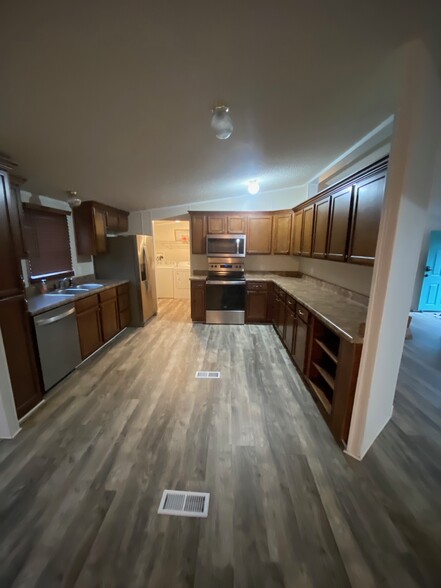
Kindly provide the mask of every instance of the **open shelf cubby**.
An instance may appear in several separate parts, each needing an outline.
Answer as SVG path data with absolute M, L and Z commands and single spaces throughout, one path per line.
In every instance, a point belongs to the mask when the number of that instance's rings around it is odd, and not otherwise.
M 337 372 L 340 342 L 340 338 L 318 320 L 314 320 L 313 333 L 310 364 L 308 376 L 313 392 L 327 413 L 331 414 L 334 395 L 335 381 Z

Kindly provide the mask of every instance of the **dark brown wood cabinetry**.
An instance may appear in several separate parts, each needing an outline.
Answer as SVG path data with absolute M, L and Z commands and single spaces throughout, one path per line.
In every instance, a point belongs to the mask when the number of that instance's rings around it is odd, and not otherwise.
M 85 201 L 80 206 L 73 209 L 73 215 L 75 230 L 76 247 L 78 255 L 96 255 L 107 252 L 107 232 L 115 233 L 128 231 L 128 212 L 117 209 L 92 201 Z
M 303 214 L 303 210 L 301 209 L 294 213 L 293 223 L 292 227 L 291 250 L 291 255 L 301 255 L 301 242 L 302 236 Z
M 311 256 L 312 248 L 313 235 L 314 219 L 314 204 L 306 206 L 303 210 L 302 221 L 301 244 L 301 256 Z
M 313 235 L 312 257 L 325 258 L 327 254 L 328 231 L 329 221 L 330 197 L 328 196 L 315 203 L 314 218 L 315 216 Z
M 307 352 L 308 337 L 309 317 L 309 312 L 301 305 L 297 303 L 296 308 L 296 326 L 292 349 L 292 355 L 295 362 L 302 373 L 305 371 L 305 363 Z
M 265 323 L 269 321 L 269 301 L 268 282 L 247 282 L 246 302 L 245 321 L 248 323 Z
M 206 252 L 207 221 L 206 216 L 202 214 L 191 214 L 190 222 L 191 242 L 191 249 L 193 254 L 205 254 Z
M 292 354 L 293 345 L 296 332 L 296 316 L 295 312 L 296 304 L 294 300 L 289 296 L 287 296 L 285 306 L 285 318 L 284 335 L 283 340 L 287 349 L 290 354 Z
M 354 188 L 354 199 L 350 238 L 348 252 L 348 261 L 354 263 L 359 263 L 367 265 L 372 265 L 374 261 L 381 215 L 386 181 L 386 169 L 378 173 L 367 177 L 355 183 Z
M 197 322 L 205 322 L 205 280 L 191 280 L 191 315 L 192 321 Z
M 282 211 L 282 212 L 274 214 L 273 219 L 273 231 L 272 254 L 290 254 L 291 237 L 292 215 L 291 211 Z
M 106 342 L 116 335 L 119 331 L 119 316 L 116 287 L 105 291 L 99 294 L 99 298 L 101 315 L 101 322 L 103 341 Z
M 226 230 L 227 224 L 227 216 L 211 215 L 207 215 L 207 234 L 224 234 L 228 231 Z
M 102 346 L 104 342 L 102 334 L 99 299 L 97 294 L 86 297 L 76 302 L 75 304 L 82 359 L 85 359 Z
M 30 326 L 24 293 L 24 287 L 19 260 L 20 248 L 16 249 L 17 243 L 22 242 L 21 228 L 19 220 L 19 205 L 17 192 L 10 190 L 9 180 L 6 172 L 0 170 L 0 248 L 2 255 L 2 266 L 0 274 L 0 327 L 17 414 L 20 419 L 42 400 L 41 378 L 38 371 L 34 340 Z
M 272 230 L 273 216 L 270 214 L 254 214 L 247 217 L 247 254 L 271 254 L 272 248 Z
M 119 318 L 119 323 L 120 329 L 123 329 L 129 325 L 130 321 L 130 309 L 129 288 L 129 284 L 124 284 L 117 287 L 118 308 Z
M 245 215 L 230 213 L 222 214 L 216 213 L 216 214 L 207 214 L 207 234 L 246 234 L 246 217 Z
M 353 186 L 348 186 L 331 194 L 330 214 L 329 219 L 329 235 L 326 259 L 337 261 L 345 261 L 348 242 L 352 204 L 352 198 Z
M 229 214 L 227 218 L 227 232 L 230 234 L 246 234 L 246 217 L 243 215 L 233 215 Z

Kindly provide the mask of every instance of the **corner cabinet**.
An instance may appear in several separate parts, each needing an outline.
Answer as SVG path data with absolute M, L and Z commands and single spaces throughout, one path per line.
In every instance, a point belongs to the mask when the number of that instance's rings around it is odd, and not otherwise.
M 328 196 L 315 203 L 314 215 L 315 219 L 314 224 L 313 234 L 312 257 L 321 258 L 325 258 L 327 254 L 327 246 L 329 222 L 330 196 Z
M 96 255 L 107 252 L 107 232 L 115 234 L 128 231 L 128 212 L 110 207 L 93 201 L 85 201 L 80 206 L 73 209 L 73 216 L 75 231 L 76 246 L 78 255 Z
M 301 242 L 300 251 L 300 255 L 309 257 L 311 256 L 312 248 L 313 237 L 314 217 L 314 203 L 303 208 L 302 221 Z
M 335 261 L 345 261 L 348 243 L 351 217 L 353 186 L 348 186 L 331 194 L 330 199 L 329 232 L 328 244 L 326 258 Z

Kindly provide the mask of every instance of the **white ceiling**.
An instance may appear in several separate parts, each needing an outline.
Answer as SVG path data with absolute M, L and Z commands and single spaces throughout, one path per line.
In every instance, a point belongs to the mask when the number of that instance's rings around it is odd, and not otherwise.
M 159 2 L 103 0 L 67 2 L 15 0 L 2 5 L 0 120 L 0 148 L 20 163 L 20 171 L 29 179 L 24 189 L 61 198 L 65 189 L 78 190 L 81 199 L 93 199 L 133 210 L 235 196 L 245 193 L 248 178 L 259 177 L 265 191 L 304 183 L 394 111 L 397 71 L 394 50 L 417 33 L 425 35 L 439 54 L 436 36 L 441 26 L 440 1 L 421 0 L 371 0 L 359 3 L 352 0 L 224 0 L 221 4 L 203 0 L 171 0 Z M 229 141 L 216 140 L 209 124 L 211 104 L 220 98 L 228 102 L 236 129 Z

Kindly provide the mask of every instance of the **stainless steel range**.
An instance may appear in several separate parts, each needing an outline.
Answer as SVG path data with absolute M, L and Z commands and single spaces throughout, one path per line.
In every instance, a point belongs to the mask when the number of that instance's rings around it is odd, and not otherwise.
M 228 258 L 208 258 L 209 270 L 206 285 L 206 322 L 213 324 L 244 324 L 245 320 L 245 311 L 246 285 L 243 259 L 234 257 Z

